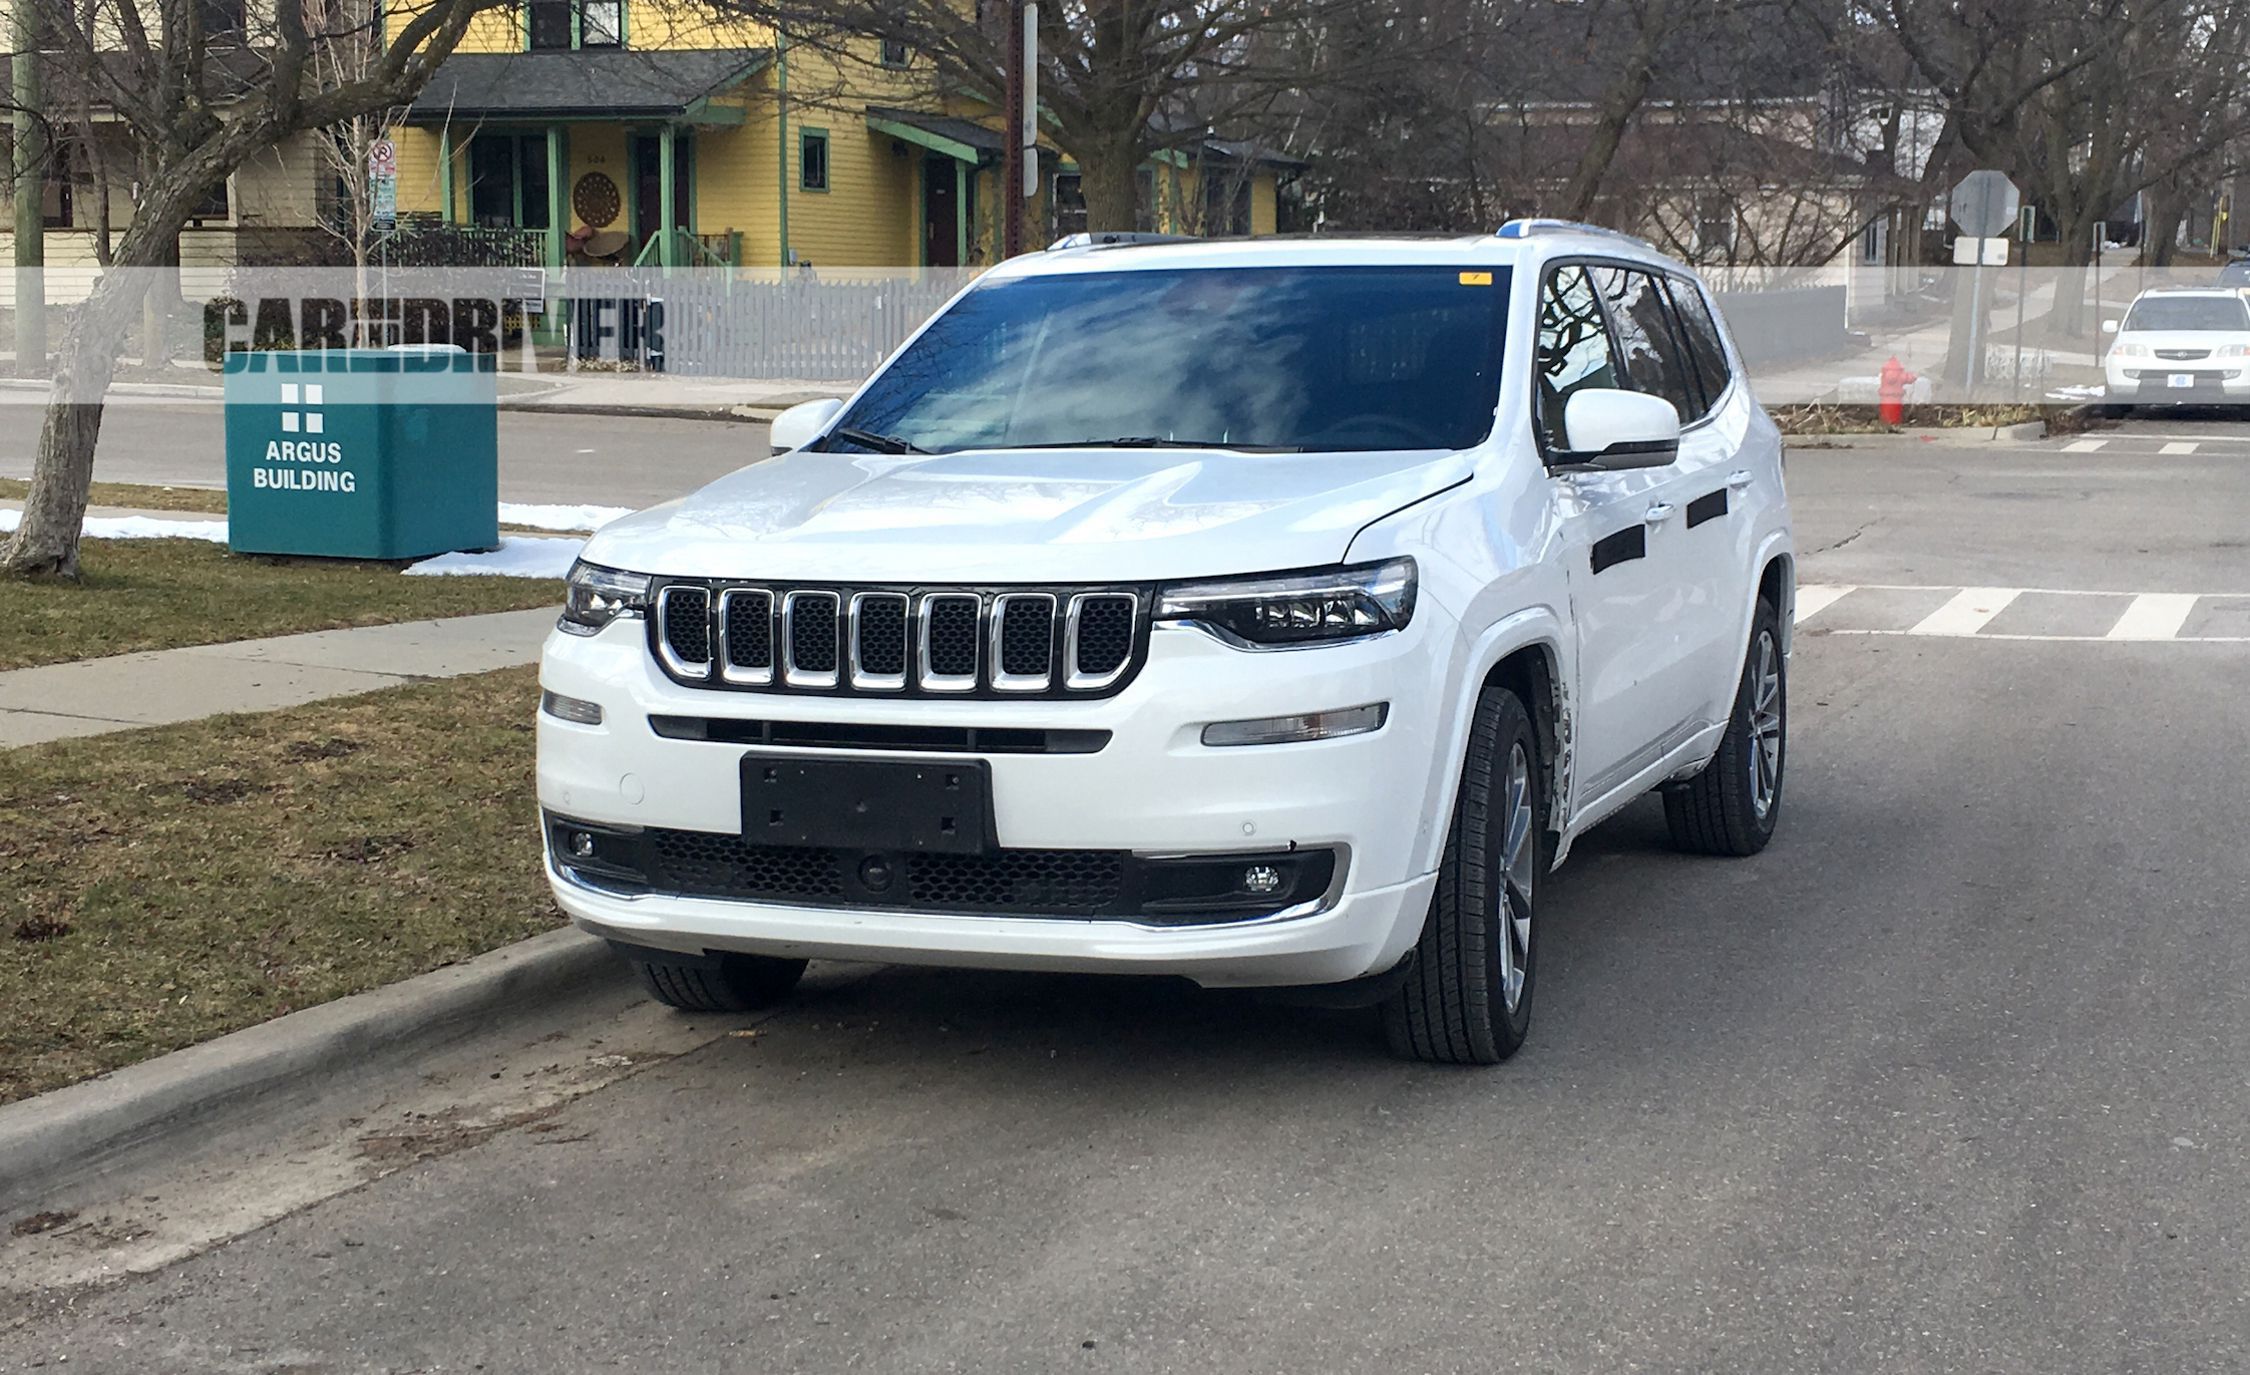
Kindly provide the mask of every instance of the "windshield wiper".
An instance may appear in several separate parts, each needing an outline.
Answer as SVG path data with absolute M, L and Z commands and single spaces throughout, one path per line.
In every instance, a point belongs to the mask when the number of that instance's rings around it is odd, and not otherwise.
M 831 432 L 831 437 L 849 442 L 878 453 L 890 455 L 927 455 L 929 451 L 902 439 L 852 427 L 839 427 Z
M 1182 450 L 1213 450 L 1268 454 L 1302 453 L 1307 451 L 1300 446 L 1256 445 L 1222 441 L 1183 440 L 1153 437 L 1124 437 L 1104 440 L 1077 440 L 1059 443 L 1004 446 L 1011 449 L 1155 449 Z

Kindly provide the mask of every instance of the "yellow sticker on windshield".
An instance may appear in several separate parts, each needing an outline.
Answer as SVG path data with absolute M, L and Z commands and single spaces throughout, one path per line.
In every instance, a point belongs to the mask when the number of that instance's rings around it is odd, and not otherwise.
M 1464 286 L 1489 287 L 1494 284 L 1494 274 L 1489 271 L 1464 271 L 1459 274 L 1460 284 Z

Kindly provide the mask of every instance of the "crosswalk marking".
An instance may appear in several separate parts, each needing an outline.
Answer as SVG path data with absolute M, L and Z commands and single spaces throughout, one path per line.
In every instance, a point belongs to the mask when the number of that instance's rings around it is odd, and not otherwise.
M 2171 640 L 2178 636 L 2199 599 L 2196 595 L 2171 594 L 2145 594 L 2136 597 L 2106 637 L 2113 640 Z
M 1923 619 L 1908 632 L 1915 635 L 1974 636 L 2020 595 L 2020 589 L 1968 588 L 1958 593 L 1943 606 Z
M 1795 624 L 1802 624 L 1856 589 L 1848 586 L 1834 586 L 1816 585 L 1801 587 L 1797 590 Z
M 2160 451 L 2162 455 L 2173 456 L 2184 456 L 2196 454 L 2201 447 L 2200 443 L 2192 442 L 2173 442 L 2164 444 Z
M 2250 601 L 2250 593 L 2124 593 L 2102 590 L 2068 589 L 1953 588 L 1927 585 L 1811 585 L 1798 588 L 1796 622 L 1801 626 L 1859 592 L 1949 594 L 1943 605 L 1913 621 L 1911 611 L 1899 611 L 1897 598 L 1846 613 L 1843 624 L 1810 632 L 1822 635 L 1963 638 L 1998 641 L 2113 643 L 2250 644 L 2250 635 L 2183 634 L 2202 601 Z M 2003 633 L 1987 629 L 2002 612 L 2029 597 L 2126 601 L 2125 609 L 2105 633 Z M 2051 603 L 2031 616 L 2033 625 L 2043 620 L 2056 624 Z M 2086 624 L 2083 616 L 2077 618 L 2083 631 L 2094 631 L 2101 621 Z M 1890 626 L 1871 624 L 1895 613 L 1898 619 Z M 2105 617 L 2107 608 L 2089 607 L 2095 617 Z
M 2077 441 L 2065 447 L 2064 452 L 2069 453 L 2090 453 L 2097 452 L 2107 447 L 2109 441 L 2105 439 L 2090 439 Z

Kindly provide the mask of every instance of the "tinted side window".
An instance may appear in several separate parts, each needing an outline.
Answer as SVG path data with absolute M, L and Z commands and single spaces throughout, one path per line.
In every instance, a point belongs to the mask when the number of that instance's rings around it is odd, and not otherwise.
M 1551 274 L 1541 296 L 1537 355 L 1535 415 L 1542 443 L 1552 452 L 1569 448 L 1563 426 L 1565 405 L 1572 394 L 1586 388 L 1613 389 L 1618 387 L 1611 340 L 1594 285 L 1585 269 L 1568 265 Z
M 1668 302 L 1655 277 L 1644 270 L 1597 268 L 1596 277 L 1608 302 L 1619 336 L 1618 341 L 1632 389 L 1671 400 L 1685 424 L 1701 417 L 1703 408 L 1697 382 L 1676 335 Z
M 1731 371 L 1718 325 L 1703 294 L 1693 282 L 1675 278 L 1670 283 L 1671 294 L 1688 348 L 1702 379 L 1704 394 L 1713 406 L 1731 383 Z

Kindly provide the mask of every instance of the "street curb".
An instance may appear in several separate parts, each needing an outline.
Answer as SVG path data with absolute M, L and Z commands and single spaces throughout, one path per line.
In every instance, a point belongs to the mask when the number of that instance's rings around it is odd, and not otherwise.
M 514 1006 L 558 999 L 623 977 L 624 967 L 599 940 L 567 927 L 386 987 L 309 1008 L 191 1047 L 0 1108 L 0 1216 L 23 1211 L 60 1186 L 95 1173 L 125 1154 L 191 1131 L 208 1132 L 227 1119 L 247 1117 L 317 1081 L 329 1080 L 380 1057 L 401 1058 L 459 1038 Z
M 107 390 L 118 395 L 184 398 L 221 401 L 223 388 L 217 386 L 186 384 L 125 382 L 112 382 Z M 50 383 L 42 379 L 0 378 L 0 389 L 45 393 L 50 390 Z
M 1962 427 L 1820 434 L 1784 435 L 1785 445 L 1809 448 L 1819 446 L 1844 449 L 1892 446 L 1902 442 L 1929 444 L 1944 447 L 1973 447 L 1986 444 L 2031 441 L 2045 438 L 2049 432 L 2048 422 L 2041 420 L 2003 427 Z

